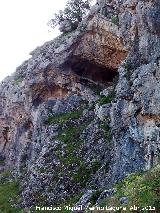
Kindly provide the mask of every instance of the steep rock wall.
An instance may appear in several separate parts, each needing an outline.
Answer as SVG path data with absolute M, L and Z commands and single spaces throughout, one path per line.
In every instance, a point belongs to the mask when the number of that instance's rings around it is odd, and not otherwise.
M 99 6 L 94 7 L 86 18 L 74 32 L 64 35 L 39 47 L 31 53 L 32 57 L 23 63 L 12 76 L 5 79 L 0 86 L 0 158 L 5 162 L 0 166 L 1 170 L 15 167 L 14 173 L 21 178 L 22 191 L 20 205 L 27 208 L 37 203 L 41 205 L 50 204 L 59 204 L 71 197 L 86 192 L 85 202 L 86 206 L 92 193 L 98 189 L 104 190 L 111 187 L 113 183 L 121 179 L 128 173 L 146 170 L 158 163 L 160 149 L 159 140 L 160 123 L 159 108 L 160 99 L 159 94 L 160 87 L 159 83 L 160 71 L 160 41 L 159 26 L 160 20 L 159 13 L 160 3 L 156 0 L 142 1 L 117 0 L 113 1 L 99 1 Z M 119 72 L 119 80 L 116 86 L 114 78 Z M 107 191 L 103 193 L 104 197 L 112 193 Z
M 124 38 L 126 46 L 130 47 L 129 55 L 119 68 L 119 81 L 117 87 L 117 101 L 112 105 L 111 112 L 111 117 L 112 119 L 111 124 L 113 131 L 113 136 L 115 143 L 115 149 L 114 153 L 116 153 L 114 160 L 113 173 L 113 179 L 122 178 L 125 174 L 130 172 L 149 169 L 158 163 L 158 158 L 160 150 L 159 139 L 159 131 L 160 133 L 159 124 L 159 92 L 160 87 L 159 82 L 159 75 L 160 69 L 159 58 L 160 54 L 159 50 L 160 46 L 159 27 L 157 27 L 160 22 L 160 18 L 158 12 L 160 5 L 159 1 L 124 1 L 120 7 L 120 13 L 119 18 L 120 20 L 121 32 Z

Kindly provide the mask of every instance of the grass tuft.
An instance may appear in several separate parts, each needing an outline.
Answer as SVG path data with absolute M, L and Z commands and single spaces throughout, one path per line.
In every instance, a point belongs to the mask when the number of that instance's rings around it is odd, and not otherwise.
M 14 207 L 13 208 L 12 202 L 17 196 L 19 192 L 19 183 L 17 181 L 13 180 L 9 180 L 10 172 L 5 172 L 0 175 L 0 213 L 23 213 L 23 210 L 18 209 Z

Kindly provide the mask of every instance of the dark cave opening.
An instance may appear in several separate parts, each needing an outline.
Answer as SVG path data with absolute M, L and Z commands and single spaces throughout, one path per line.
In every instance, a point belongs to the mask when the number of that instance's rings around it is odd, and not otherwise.
M 80 76 L 80 79 L 86 81 L 84 80 L 88 80 L 87 79 L 99 84 L 103 84 L 105 85 L 112 84 L 114 80 L 114 78 L 118 76 L 118 74 L 117 69 L 107 68 L 102 65 L 95 64 L 94 62 L 91 62 L 87 60 L 83 60 L 78 58 L 73 57 L 66 65 L 70 67 L 73 72 L 79 76 Z

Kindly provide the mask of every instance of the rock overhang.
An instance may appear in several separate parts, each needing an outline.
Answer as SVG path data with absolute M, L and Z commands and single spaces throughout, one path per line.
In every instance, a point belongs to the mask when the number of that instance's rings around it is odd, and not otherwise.
M 59 75 L 61 75 L 61 71 L 65 76 L 72 71 L 74 72 L 76 70 L 72 70 L 73 67 L 84 64 L 84 62 L 98 68 L 97 70 L 98 72 L 100 67 L 112 76 L 112 73 L 118 73 L 117 71 L 119 67 L 123 60 L 127 58 L 128 50 L 124 43 L 121 33 L 120 27 L 115 24 L 109 19 L 100 14 L 93 14 L 89 15 L 83 20 L 75 31 L 65 34 L 61 35 L 54 40 L 50 42 L 45 43 L 42 47 L 37 48 L 36 50 L 31 53 L 33 59 L 38 57 L 39 61 L 39 69 L 45 69 L 48 64 L 53 64 L 54 68 L 60 70 Z
M 121 63 L 127 56 L 128 52 L 123 43 L 123 41 L 120 35 L 119 29 L 118 26 L 112 23 L 103 16 L 99 14 L 94 16 L 89 20 L 85 31 L 72 53 L 72 57 L 76 56 L 80 58 L 81 59 L 87 59 L 91 62 L 93 62 L 98 65 L 103 66 L 112 70 L 113 69 L 118 69 L 118 68 Z
M 67 50 L 68 54 L 66 58 L 66 51 L 61 53 L 65 55 L 65 60 L 62 60 L 62 66 L 64 70 L 70 70 L 80 75 L 84 72 L 91 72 L 95 77 L 95 73 L 101 79 L 105 79 L 105 81 L 112 79 L 117 73 L 117 71 L 122 61 L 126 59 L 128 52 L 126 48 L 120 35 L 120 32 L 118 26 L 114 24 L 103 16 L 98 14 L 91 17 L 87 17 L 87 20 L 82 22 L 78 29 L 79 31 L 83 27 L 83 31 L 79 35 L 75 37 L 70 44 L 70 46 Z M 83 72 L 80 74 L 80 68 Z M 81 68 L 84 67 L 84 70 Z M 96 71 L 97 68 L 97 73 Z M 96 79 L 91 79 L 94 80 Z

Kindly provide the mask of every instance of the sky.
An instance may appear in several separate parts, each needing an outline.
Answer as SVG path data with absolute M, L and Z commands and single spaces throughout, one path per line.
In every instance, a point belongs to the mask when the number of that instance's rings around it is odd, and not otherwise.
M 59 10 L 64 8 L 66 0 L 0 0 L 0 81 L 3 80 L 7 76 L 14 72 L 17 66 L 21 65 L 21 63 L 30 57 L 29 53 L 37 47 L 41 45 L 45 42 L 51 40 L 59 34 L 58 29 L 51 31 L 49 27 L 47 26 L 47 22 L 52 18 L 54 13 L 59 11 Z

